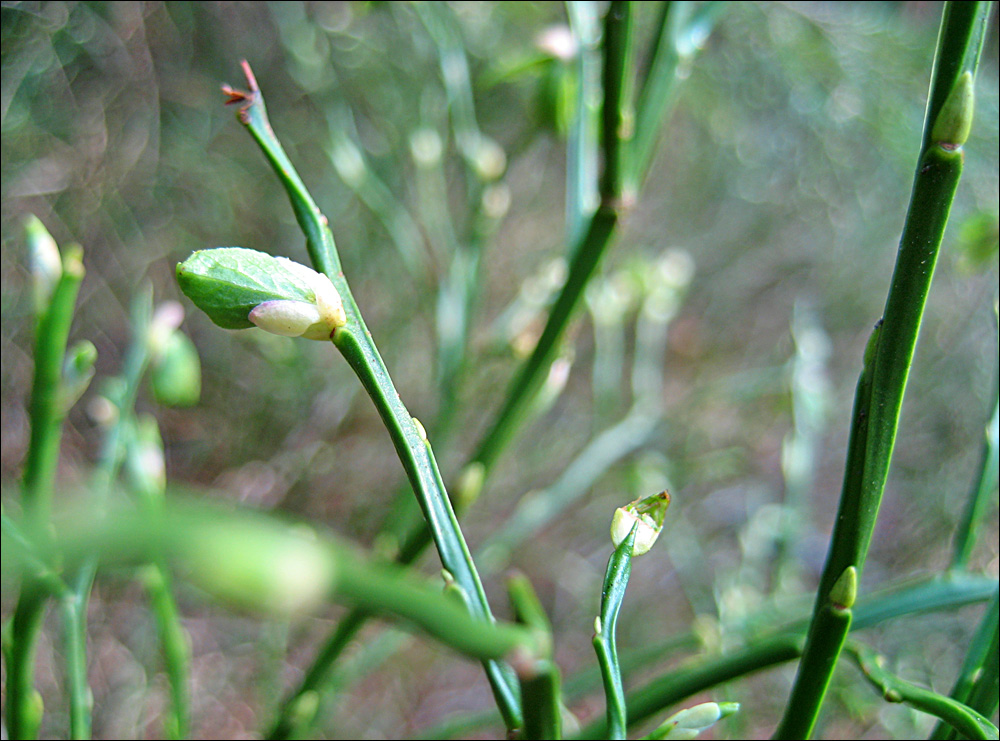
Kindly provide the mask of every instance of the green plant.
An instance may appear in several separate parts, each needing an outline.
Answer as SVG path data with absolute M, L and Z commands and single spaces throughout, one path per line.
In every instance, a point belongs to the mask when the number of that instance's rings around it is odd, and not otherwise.
M 508 566 L 514 552 L 572 519 L 593 482 L 668 426 L 663 411 L 663 339 L 689 287 L 691 266 L 678 251 L 603 278 L 598 273 L 630 205 L 641 197 L 662 122 L 721 6 L 669 3 L 659 8 L 644 74 L 637 73 L 636 4 L 613 1 L 602 18 L 588 2 L 568 5 L 576 54 L 574 110 L 560 97 L 568 137 L 566 276 L 550 282 L 531 310 L 544 319 L 476 444 L 457 453 L 453 481 L 442 475 L 433 448 L 455 442 L 471 363 L 471 330 L 482 284 L 482 247 L 496 226 L 502 152 L 479 130 L 465 53 L 453 17 L 443 5 L 418 4 L 413 11 L 438 54 L 454 143 L 459 155 L 468 223 L 453 224 L 447 202 L 424 202 L 429 213 L 415 218 L 378 177 L 349 133 L 352 111 L 331 113 L 333 162 L 347 186 L 381 221 L 411 281 L 428 281 L 436 302 L 435 372 L 440 407 L 429 433 L 404 404 L 349 284 L 331 229 L 272 127 L 255 76 L 244 62 L 248 90 L 225 89 L 289 198 L 313 268 L 241 246 L 198 251 L 176 266 L 181 290 L 216 324 L 227 329 L 258 327 L 274 334 L 332 342 L 368 393 L 408 479 L 371 553 L 314 524 L 167 495 L 158 425 L 135 410 L 141 381 L 148 369 L 158 397 L 190 404 L 198 374 L 177 317 L 153 319 L 149 293 L 141 292 L 131 313 L 133 340 L 119 377 L 102 394 L 112 411 L 84 515 L 51 507 L 62 420 L 87 386 L 95 361 L 92 346 L 65 351 L 83 267 L 75 249 L 54 260 L 55 245 L 36 221 L 29 225 L 38 289 L 31 433 L 17 517 L 3 513 L 4 579 L 20 578 L 18 600 L 4 634 L 7 730 L 11 738 L 37 736 L 43 707 L 31 673 L 42 617 L 50 601 L 62 607 L 70 735 L 87 738 L 91 732 L 86 663 L 86 604 L 98 565 L 137 568 L 157 621 L 172 703 L 163 731 L 178 738 L 189 735 L 190 648 L 173 595 L 173 570 L 226 606 L 287 620 L 335 602 L 347 608 L 299 681 L 264 722 L 268 737 L 298 737 L 312 733 L 350 643 L 371 616 L 388 616 L 414 627 L 483 665 L 507 734 L 528 738 L 624 738 L 630 729 L 699 693 L 784 662 L 799 659 L 798 672 L 777 737 L 809 737 L 849 632 L 908 615 L 991 600 L 949 699 L 896 677 L 861 644 L 849 642 L 847 651 L 888 700 L 901 700 L 966 734 L 996 737 L 997 579 L 967 571 L 970 551 L 996 480 L 996 401 L 976 480 L 956 540 L 952 569 L 928 579 L 869 594 L 860 580 L 888 473 L 907 379 L 937 255 L 962 168 L 989 3 L 948 4 L 944 13 L 910 207 L 885 312 L 868 342 L 857 387 L 840 509 L 811 618 L 790 598 L 807 592 L 780 584 L 762 605 L 729 624 L 725 641 L 705 626 L 619 652 L 616 629 L 634 557 L 648 551 L 662 528 L 670 541 L 669 495 L 657 495 L 663 466 L 634 467 L 635 501 L 617 511 L 593 641 L 600 671 L 561 678 L 553 625 L 531 581 L 521 574 L 507 580 L 514 621 L 496 620 L 482 577 Z M 553 483 L 525 496 L 478 550 L 468 546 L 460 521 L 490 484 L 503 453 L 559 393 L 568 362 L 566 333 L 585 298 L 595 326 L 595 394 L 601 402 L 596 434 Z M 725 717 L 721 728 L 757 711 L 719 698 L 671 714 L 648 738 L 690 738 Z M 449 175 L 426 131 L 410 140 L 429 193 Z M 606 716 L 580 728 L 565 704 L 598 684 L 604 688 Z M 658 671 L 656 678 L 626 692 L 627 674 L 663 661 L 682 648 L 708 647 L 693 663 Z M 620 350 L 634 311 L 636 347 L 626 414 L 616 419 L 623 377 Z M 445 588 L 417 574 L 416 561 L 430 542 L 437 548 Z M 789 446 L 786 480 L 810 438 L 806 414 Z M 426 259 L 415 242 L 425 222 L 438 254 Z M 786 519 L 775 542 L 791 548 L 801 536 Z M 115 486 L 122 468 L 131 498 L 125 505 Z M 563 62 L 546 57 L 533 63 L 553 74 Z M 797 385 L 800 405 L 816 387 Z

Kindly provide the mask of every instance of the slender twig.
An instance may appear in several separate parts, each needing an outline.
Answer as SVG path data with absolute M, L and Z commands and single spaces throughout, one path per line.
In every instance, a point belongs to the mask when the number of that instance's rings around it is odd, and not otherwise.
M 1000 586 L 994 593 L 972 640 L 950 696 L 954 700 L 966 704 L 986 716 L 991 716 L 996 709 L 998 701 L 997 683 L 1000 670 L 1000 656 L 998 656 L 998 640 L 1000 640 Z M 955 738 L 955 730 L 939 723 L 930 738 L 935 739 L 948 739 Z
M 407 410 L 395 388 L 342 273 L 332 234 L 327 223 L 285 154 L 268 121 L 263 99 L 249 66 L 243 62 L 250 91 L 245 93 L 226 88 L 231 101 L 241 103 L 240 117 L 271 163 L 285 188 L 307 240 L 307 248 L 315 268 L 327 274 L 343 301 L 348 323 L 336 331 L 332 339 L 359 378 L 384 422 L 422 509 L 443 564 L 470 598 L 470 609 L 480 620 L 492 621 L 492 614 L 480 580 L 438 471 L 429 442 Z M 508 668 L 490 659 L 485 667 L 495 697 L 509 728 L 518 728 L 521 724 L 517 684 Z
M 1000 365 L 994 375 L 993 394 L 993 411 L 984 431 L 982 448 L 974 482 L 969 492 L 960 523 L 956 531 L 952 559 L 952 568 L 964 568 L 967 564 L 976 542 L 976 535 L 992 493 L 996 490 L 1000 471 L 1000 399 L 997 394 L 1000 389 Z
M 61 402 L 62 370 L 76 299 L 84 274 L 80 248 L 69 248 L 62 259 L 62 271 L 47 303 L 39 315 L 36 327 L 34 377 L 29 411 L 31 428 L 28 452 L 26 457 L 21 492 L 24 516 L 32 532 L 43 532 L 49 520 L 63 422 L 67 410 Z M 23 582 L 11 625 L 11 643 L 6 655 L 7 675 L 6 697 L 7 729 L 11 738 L 33 738 L 37 735 L 42 713 L 41 698 L 33 686 L 33 667 L 36 642 L 49 594 L 45 582 L 27 576 Z
M 600 614 L 596 621 L 593 642 L 598 658 L 605 690 L 606 704 L 607 739 L 625 739 L 627 724 L 627 713 L 616 644 L 616 633 L 617 619 L 631 572 L 632 551 L 638 528 L 636 524 L 610 557 L 603 585 Z
M 746 636 L 753 644 L 718 657 L 707 657 L 698 664 L 685 668 L 679 680 L 675 672 L 656 679 L 628 695 L 628 719 L 633 726 L 694 694 L 713 687 L 718 676 L 733 679 L 801 655 L 802 639 L 810 620 L 804 615 L 776 628 L 774 610 L 768 607 L 747 621 Z M 886 588 L 859 600 L 853 611 L 852 632 L 869 628 L 899 617 L 957 608 L 988 601 L 997 589 L 997 579 L 958 572 Z M 671 637 L 656 645 L 624 652 L 618 658 L 623 672 L 644 669 L 681 651 L 695 649 L 701 644 L 693 630 Z M 494 720 L 495 713 L 482 713 L 454 719 L 426 731 L 424 738 L 446 738 L 486 725 Z M 564 684 L 566 697 L 572 701 L 579 698 L 601 684 L 600 669 L 587 669 L 569 678 Z M 603 738 L 606 720 L 602 718 L 584 728 L 582 738 Z M 767 661 L 765 666 L 757 667 L 755 661 L 762 656 Z M 754 646 L 769 644 L 761 653 L 755 652 Z
M 859 644 L 849 644 L 846 650 L 868 680 L 882 695 L 886 701 L 904 703 L 916 709 L 935 716 L 969 739 L 998 739 L 997 727 L 977 711 L 953 699 L 905 681 L 886 670 L 884 658 L 869 648 Z
M 836 634 L 826 630 L 839 601 L 833 593 L 837 581 L 852 568 L 861 575 L 889 469 L 904 391 L 941 240 L 962 168 L 962 147 L 971 124 L 972 75 L 978 63 L 984 25 L 988 17 L 988 3 L 948 3 L 943 16 L 922 145 L 909 208 L 884 313 L 870 340 L 856 393 L 842 496 L 830 548 L 819 587 L 807 644 L 783 718 L 774 735 L 778 738 L 808 738 L 813 728 L 850 621 L 836 620 Z
M 149 564 L 164 559 L 177 564 L 191 580 L 216 597 L 255 610 L 283 614 L 314 610 L 329 600 L 400 618 L 467 656 L 493 660 L 517 651 L 530 658 L 546 650 L 534 630 L 516 624 L 484 621 L 442 593 L 436 586 L 419 580 L 406 570 L 360 556 L 350 544 L 258 512 L 227 509 L 205 502 L 189 503 L 165 502 L 159 511 L 143 508 L 112 508 L 104 518 L 76 518 L 61 524 L 47 542 L 36 542 L 35 547 L 47 558 L 59 559 L 71 567 L 95 555 L 100 562 L 120 566 Z M 9 550 L 19 560 L 21 549 Z M 15 570 L 27 565 L 14 561 Z

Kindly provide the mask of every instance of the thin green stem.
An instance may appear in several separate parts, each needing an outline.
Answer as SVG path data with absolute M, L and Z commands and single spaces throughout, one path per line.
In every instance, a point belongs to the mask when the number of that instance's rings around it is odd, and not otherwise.
M 950 696 L 955 700 L 968 706 L 989 718 L 996 711 L 998 703 L 998 673 L 1000 673 L 1000 588 L 998 586 L 971 642 L 961 669 Z M 955 738 L 955 731 L 939 724 L 931 735 L 931 739 L 948 739 Z
M 827 623 L 834 583 L 852 567 L 859 576 L 865 561 L 890 464 L 904 391 L 940 244 L 962 169 L 963 157 L 961 147 L 973 114 L 962 93 L 968 90 L 979 56 L 982 26 L 989 15 L 986 3 L 949 3 L 944 12 L 932 86 L 928 115 L 908 212 L 883 317 L 877 325 L 865 353 L 865 363 L 857 388 L 843 489 L 835 527 L 817 595 L 812 626 L 784 716 L 775 733 L 776 738 L 808 738 L 814 726 L 849 623 L 841 621 L 836 627 L 840 635 L 820 632 Z
M 684 670 L 679 681 L 674 672 L 628 694 L 628 721 L 634 725 L 696 693 L 712 688 L 716 676 L 734 679 L 757 670 L 754 661 L 761 656 L 773 666 L 774 652 L 787 654 L 783 661 L 799 657 L 809 619 L 805 615 L 777 628 L 772 627 L 782 620 L 769 608 L 748 619 L 745 634 L 748 642 L 749 660 L 743 649 L 719 657 L 708 657 Z M 997 590 L 997 579 L 952 571 L 946 575 L 889 587 L 859 600 L 853 611 L 852 632 L 868 628 L 899 617 L 941 610 L 951 610 L 972 604 L 988 601 Z M 624 671 L 644 669 L 683 650 L 697 649 L 701 641 L 692 630 L 669 638 L 654 646 L 635 649 L 620 655 L 619 664 Z M 428 730 L 423 737 L 443 739 L 493 721 L 493 714 L 478 714 L 476 718 L 466 717 Z M 566 680 L 565 693 L 569 699 L 579 698 L 601 684 L 600 671 L 587 669 Z M 607 721 L 602 719 L 587 726 L 582 738 L 601 738 Z M 770 644 L 761 654 L 753 652 L 758 644 Z M 732 673 L 734 663 L 746 667 L 743 673 Z
M 444 567 L 453 574 L 458 584 L 470 598 L 470 611 L 481 620 L 492 622 L 492 613 L 439 473 L 429 443 L 404 405 L 395 388 L 342 273 L 333 238 L 326 219 L 318 209 L 282 148 L 268 122 L 262 96 L 248 65 L 243 64 L 250 88 L 248 93 L 226 90 L 233 102 L 241 102 L 240 117 L 262 149 L 284 185 L 298 220 L 307 238 L 307 247 L 315 268 L 327 274 L 343 300 L 348 323 L 336 331 L 332 339 L 361 381 L 385 424 L 432 534 Z M 490 659 L 485 667 L 494 695 L 509 728 L 520 728 L 521 718 L 516 682 L 508 668 Z
M 600 615 L 595 623 L 594 647 L 597 654 L 605 690 L 607 739 L 624 739 L 627 728 L 627 712 L 616 643 L 616 633 L 617 619 L 631 572 L 632 551 L 638 527 L 637 523 L 610 557 L 603 586 Z
M 918 710 L 935 716 L 951 726 L 958 732 L 971 739 L 998 739 L 998 729 L 985 717 L 973 709 L 953 699 L 918 686 L 897 677 L 886 670 L 884 658 L 868 648 L 859 644 L 848 644 L 847 651 L 869 681 L 887 702 L 902 702 Z
M 567 140 L 566 195 L 566 242 L 572 246 L 579 242 L 599 202 L 597 182 L 598 174 L 600 91 L 600 24 L 599 11 L 596 4 L 572 0 L 566 4 L 569 22 L 578 50 L 576 62 L 576 108 L 569 128 Z
M 629 157 L 630 165 L 627 187 L 633 189 L 641 186 L 652 164 L 654 152 L 661 133 L 661 123 L 674 100 L 678 83 L 689 74 L 692 61 L 710 33 L 715 20 L 725 4 L 721 2 L 697 3 L 675 1 L 662 3 L 653 49 L 647 74 L 643 77 L 637 99 L 635 117 L 635 136 Z
M 620 207 L 628 164 L 626 160 L 629 145 L 632 140 L 635 125 L 631 94 L 634 69 L 633 59 L 634 49 L 632 29 L 632 3 L 628 0 L 612 0 L 606 15 L 602 42 L 603 48 L 602 86 L 604 98 L 601 110 L 601 145 L 603 152 L 603 167 L 599 181 L 599 188 L 602 206 Z
M 81 608 L 78 596 L 73 592 L 63 597 L 60 601 L 63 632 L 63 648 L 66 678 L 70 709 L 70 739 L 89 739 L 91 735 L 92 698 L 87 680 L 87 653 L 86 649 L 87 627 L 85 610 Z
M 100 519 L 68 518 L 48 542 L 34 544 L 41 552 L 72 567 L 96 555 L 100 562 L 118 567 L 159 563 L 162 558 L 180 566 L 190 579 L 210 593 L 252 609 L 284 613 L 314 609 L 329 600 L 401 618 L 458 651 L 474 658 L 496 659 L 518 651 L 531 658 L 547 650 L 532 629 L 510 623 L 486 622 L 442 593 L 439 588 L 414 578 L 408 571 L 397 566 L 375 562 L 358 555 L 353 547 L 330 536 L 323 536 L 259 512 L 224 509 L 211 503 L 164 503 L 161 509 L 119 507 Z M 22 571 L 28 564 L 19 562 L 20 550 L 13 548 L 14 568 Z
M 38 317 L 34 355 L 35 366 L 29 415 L 31 428 L 28 452 L 25 460 L 21 494 L 24 515 L 30 529 L 42 533 L 49 522 L 53 489 L 58 461 L 63 422 L 67 411 L 61 402 L 62 371 L 75 304 L 84 273 L 81 249 L 71 247 L 62 259 L 62 272 L 47 304 Z M 22 585 L 11 626 L 11 646 L 6 656 L 7 670 L 6 708 L 8 732 L 11 738 L 33 738 L 37 735 L 42 713 L 41 699 L 33 685 L 33 667 L 36 642 L 49 594 L 44 584 L 32 577 L 26 577 Z
M 687 697 L 722 683 L 763 670 L 798 657 L 801 652 L 801 635 L 786 634 L 759 640 L 744 648 L 721 657 L 686 668 L 676 670 L 629 694 L 627 698 L 627 710 L 629 722 L 635 724 L 644 720 Z M 601 719 L 585 727 L 576 738 L 582 739 L 594 739 L 609 738 L 606 720 Z
M 190 691 L 189 684 L 191 649 L 189 637 L 182 625 L 173 592 L 169 573 L 163 564 L 157 563 L 149 566 L 141 575 L 156 623 L 165 670 L 170 688 L 171 708 L 164 721 L 164 733 L 169 739 L 184 739 L 190 737 Z
M 992 493 L 996 490 L 1000 471 L 1000 399 L 998 393 L 1000 389 L 1000 366 L 994 376 L 993 395 L 993 412 L 985 427 L 979 463 L 974 481 L 966 501 L 961 521 L 956 532 L 952 558 L 952 568 L 964 568 L 967 564 L 976 542 L 977 531 L 982 521 Z

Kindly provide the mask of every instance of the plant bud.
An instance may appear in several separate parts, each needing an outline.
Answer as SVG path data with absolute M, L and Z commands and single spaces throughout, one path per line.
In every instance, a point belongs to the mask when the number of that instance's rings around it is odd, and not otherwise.
M 932 140 L 946 148 L 956 149 L 966 142 L 970 134 L 974 111 L 974 85 L 972 75 L 969 71 L 965 71 L 958 78 L 937 115 L 932 131 Z
M 25 222 L 25 232 L 29 253 L 29 263 L 33 281 L 36 312 L 41 313 L 45 308 L 62 273 L 62 259 L 56 242 L 39 219 L 31 214 Z
M 347 318 L 340 295 L 328 277 L 290 260 L 243 248 L 220 248 L 196 252 L 177 267 L 178 281 L 183 292 L 219 326 L 230 330 L 257 326 L 269 332 L 284 336 L 300 336 L 308 339 L 328 340 L 337 328 L 346 324 Z
M 829 598 L 835 609 L 850 609 L 853 605 L 856 599 L 857 589 L 857 570 L 853 565 L 846 568 L 834 584 L 829 593 Z
M 93 344 L 85 339 L 74 344 L 68 351 L 65 358 L 62 377 L 62 382 L 59 394 L 60 407 L 64 414 L 69 411 L 83 395 L 89 386 L 95 372 L 94 366 L 97 358 L 97 349 Z
M 664 491 L 656 495 L 637 500 L 617 509 L 614 515 L 611 527 L 611 536 L 615 549 L 626 539 L 634 526 L 638 524 L 632 555 L 637 556 L 642 555 L 649 551 L 661 532 L 666 511 L 670 502 L 670 494 Z
M 738 711 L 740 707 L 739 703 L 729 702 L 706 702 L 680 711 L 671 716 L 660 726 L 646 738 L 651 739 L 693 739 L 720 720 Z
M 154 359 L 151 370 L 151 382 L 154 395 L 157 401 L 165 406 L 180 407 L 192 406 L 199 401 L 201 386 L 201 368 L 199 355 L 192 341 L 182 332 L 175 330 L 168 334 L 163 344 L 162 352 Z

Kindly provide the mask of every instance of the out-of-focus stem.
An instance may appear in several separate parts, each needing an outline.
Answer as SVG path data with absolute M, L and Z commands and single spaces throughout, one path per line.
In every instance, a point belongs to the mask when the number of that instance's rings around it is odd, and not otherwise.
M 67 411 L 60 402 L 63 364 L 77 296 L 84 274 L 80 248 L 69 248 L 62 260 L 62 271 L 48 302 L 38 318 L 34 353 L 35 365 L 31 402 L 29 409 L 31 431 L 27 456 L 25 461 L 21 495 L 25 520 L 33 532 L 44 532 L 49 521 L 52 495 L 58 461 L 63 419 Z M 26 575 L 23 582 L 11 625 L 11 645 L 6 655 L 7 673 L 6 702 L 8 732 L 11 738 L 34 738 L 37 734 L 42 715 L 41 699 L 33 685 L 33 669 L 36 641 L 49 595 L 44 582 Z

